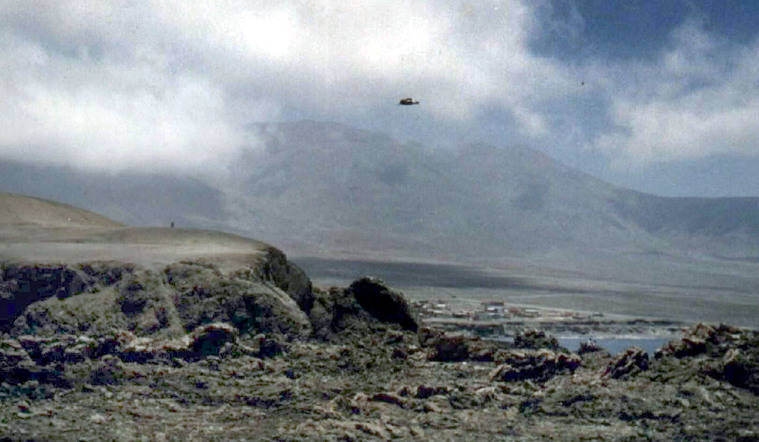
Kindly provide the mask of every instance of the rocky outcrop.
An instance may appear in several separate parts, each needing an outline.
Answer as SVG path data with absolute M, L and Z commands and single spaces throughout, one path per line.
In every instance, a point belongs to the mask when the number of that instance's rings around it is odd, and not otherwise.
M 419 330 L 418 334 L 419 344 L 428 350 L 428 360 L 443 362 L 454 362 L 467 360 L 485 362 L 492 362 L 497 352 L 510 347 L 508 344 L 495 341 L 486 341 L 476 336 L 471 336 L 464 334 L 454 333 L 450 334 L 424 327 Z
M 16 339 L 7 339 L 0 341 L 0 377 L 6 382 L 17 384 L 33 380 L 45 383 L 67 384 L 62 373 L 66 365 L 97 361 L 91 375 L 94 383 L 107 383 L 119 377 L 118 373 L 123 367 L 122 362 L 133 363 L 161 362 L 166 363 L 178 359 L 194 361 L 224 353 L 231 355 L 248 355 L 268 357 L 281 353 L 281 349 L 275 353 L 272 349 L 272 340 L 261 334 L 258 348 L 247 347 L 238 341 L 239 332 L 234 326 L 224 323 L 213 323 L 204 325 L 177 339 L 154 339 L 146 337 L 139 337 L 128 331 L 118 329 L 99 337 L 64 335 L 52 337 L 21 336 Z
M 408 302 L 402 294 L 392 290 L 379 280 L 371 278 L 362 278 L 355 281 L 347 288 L 338 288 L 334 287 L 327 290 L 316 290 L 314 304 L 309 316 L 314 330 L 314 335 L 320 339 L 340 339 L 341 334 L 342 336 L 367 334 L 374 326 L 380 325 L 394 327 L 407 331 L 415 331 L 419 328 L 416 316 Z
M 314 298 L 311 281 L 302 269 L 287 260 L 286 255 L 276 248 L 270 247 L 267 251 L 266 256 L 257 269 L 256 273 L 265 281 L 269 281 L 289 295 L 307 315 L 309 314 L 313 306 Z
M 210 264 L 183 262 L 168 266 L 165 270 L 166 279 L 174 292 L 174 306 L 182 326 L 187 331 L 205 323 L 216 322 L 228 322 L 233 324 L 243 333 L 274 332 L 303 337 L 310 335 L 311 327 L 309 320 L 293 299 L 277 287 L 264 281 L 238 278 L 236 273 L 229 276 L 223 275 L 219 269 Z
M 514 347 L 526 349 L 547 349 L 557 351 L 562 348 L 556 338 L 542 330 L 532 329 L 528 329 L 518 333 L 514 338 Z
M 726 381 L 736 386 L 747 389 L 759 395 L 759 332 L 741 329 L 723 324 L 713 325 L 700 323 L 685 332 L 682 339 L 672 341 L 658 350 L 655 354 L 657 361 L 664 366 L 670 366 L 668 359 L 674 358 L 689 365 L 695 366 L 700 371 L 714 378 Z
M 85 273 L 77 266 L 71 266 L 52 264 L 1 263 L 0 268 L 0 332 L 6 331 L 10 328 L 17 317 L 21 315 L 28 306 L 36 302 L 55 296 L 64 299 L 86 291 L 91 288 L 96 278 Z
M 505 382 L 525 380 L 545 381 L 558 374 L 566 372 L 572 372 L 578 368 L 582 362 L 578 356 L 573 354 L 559 353 L 545 349 L 540 350 L 513 350 L 499 353 L 496 362 L 499 366 L 491 372 L 490 377 L 492 381 L 500 381 Z
M 409 304 L 402 294 L 392 290 L 388 287 L 379 279 L 367 277 L 363 277 L 353 282 L 348 289 L 348 293 L 352 295 L 361 307 L 374 317 L 383 322 L 399 324 L 404 330 L 416 332 L 418 328 L 418 320 L 412 312 Z
M 297 302 L 310 309 L 313 302 L 310 282 L 300 269 L 288 263 L 281 252 L 270 249 L 264 260 L 257 260 L 248 266 L 222 272 L 217 265 L 201 260 L 187 261 L 171 264 L 158 271 L 115 261 L 100 261 L 70 265 L 3 263 L 0 267 L 0 331 L 16 336 L 27 334 L 47 335 L 62 334 L 101 334 L 111 328 L 130 330 L 140 336 L 178 336 L 203 324 L 228 321 L 244 333 L 281 333 L 294 337 L 311 335 L 311 326 L 304 310 Z
M 616 379 L 632 377 L 641 372 L 648 370 L 649 366 L 649 358 L 647 353 L 638 347 L 632 347 L 615 357 L 607 366 L 603 374 L 604 377 L 610 377 Z

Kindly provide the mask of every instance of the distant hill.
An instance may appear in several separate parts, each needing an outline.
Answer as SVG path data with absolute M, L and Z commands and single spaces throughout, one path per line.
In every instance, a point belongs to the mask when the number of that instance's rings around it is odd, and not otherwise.
M 17 164 L 0 164 L 0 189 L 53 198 L 98 211 L 117 220 L 140 225 L 166 225 L 171 220 L 194 227 L 221 229 L 250 236 L 302 253 L 410 257 L 466 261 L 483 258 L 518 257 L 571 260 L 575 257 L 675 255 L 711 259 L 753 260 L 759 255 L 759 198 L 665 198 L 619 188 L 561 164 L 534 150 L 515 146 L 495 147 L 473 143 L 456 150 L 438 150 L 413 143 L 400 143 L 387 136 L 332 123 L 302 122 L 251 125 L 251 136 L 261 140 L 264 147 L 241 152 L 229 177 L 216 182 L 157 175 L 124 174 L 114 176 Z
M 222 193 L 205 183 L 193 178 L 135 172 L 115 174 L 82 171 L 66 167 L 43 166 L 0 160 L 0 191 L 29 195 L 63 202 L 99 213 L 129 225 L 155 225 L 168 226 L 172 220 L 184 227 L 207 227 L 224 216 Z
M 121 227 L 123 225 L 95 213 L 64 204 L 21 195 L 0 192 L 0 226 L 17 226 L 60 227 Z

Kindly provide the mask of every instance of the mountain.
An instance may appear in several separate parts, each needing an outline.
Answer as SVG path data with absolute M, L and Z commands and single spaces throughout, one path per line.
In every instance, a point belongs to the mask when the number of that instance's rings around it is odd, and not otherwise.
M 517 146 L 496 147 L 473 143 L 455 150 L 434 149 L 415 143 L 401 143 L 385 135 L 331 123 L 304 121 L 288 123 L 255 124 L 249 128 L 259 147 L 241 151 L 227 177 L 214 181 L 138 173 L 115 175 L 77 172 L 69 169 L 0 163 L 0 189 L 52 198 L 90 209 L 130 224 L 167 224 L 171 219 L 188 226 L 221 229 L 255 237 L 300 253 L 470 261 L 511 257 L 562 261 L 593 260 L 602 264 L 609 256 L 674 256 L 703 259 L 756 260 L 759 255 L 759 198 L 666 198 L 619 188 L 563 165 L 534 150 Z
M 417 144 L 403 144 L 381 134 L 353 129 L 342 125 L 304 121 L 293 123 L 257 125 L 253 129 L 266 148 L 245 153 L 238 163 L 233 184 L 227 190 L 230 227 L 254 230 L 271 240 L 296 241 L 331 250 L 386 252 L 390 255 L 440 256 L 449 257 L 545 256 L 608 253 L 680 254 L 738 258 L 759 255 L 759 198 L 665 198 L 622 189 L 565 166 L 536 151 L 519 146 L 495 147 L 475 143 L 452 151 L 433 150 Z

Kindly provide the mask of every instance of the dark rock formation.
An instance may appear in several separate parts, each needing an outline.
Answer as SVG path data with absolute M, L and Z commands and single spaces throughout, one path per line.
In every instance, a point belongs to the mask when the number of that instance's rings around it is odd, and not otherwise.
M 218 355 L 221 349 L 226 343 L 235 341 L 239 334 L 238 330 L 234 327 L 230 325 L 222 323 L 215 323 L 202 326 L 196 329 L 191 333 L 190 338 L 191 342 L 190 347 L 195 354 L 200 357 L 211 355 Z
M 507 382 L 530 379 L 542 382 L 562 372 L 572 372 L 578 368 L 583 361 L 576 355 L 556 352 L 546 349 L 540 350 L 513 350 L 505 352 L 499 352 L 497 361 L 498 367 L 492 371 L 490 376 L 491 380 Z
M 403 295 L 390 289 L 379 279 L 367 277 L 363 277 L 353 282 L 348 289 L 362 308 L 380 321 L 399 324 L 403 329 L 415 332 L 418 330 L 418 320 L 412 312 L 410 307 L 407 301 Z
M 444 362 L 451 362 L 468 360 L 486 362 L 490 362 L 494 360 L 495 355 L 498 351 L 510 347 L 506 344 L 493 341 L 485 341 L 476 336 L 474 337 L 463 334 L 448 334 L 425 327 L 419 330 L 418 337 L 420 345 L 428 349 L 428 360 Z
M 470 354 L 469 347 L 469 342 L 472 338 L 462 335 L 449 335 L 441 334 L 429 344 L 432 350 L 429 356 L 430 360 L 445 362 L 463 361 L 469 359 Z
M 759 394 L 759 332 L 740 329 L 722 324 L 715 326 L 700 323 L 686 331 L 682 339 L 673 341 L 656 351 L 655 358 L 666 365 L 668 358 L 676 358 L 696 366 L 701 371 L 717 379 L 724 380 L 736 386 L 748 389 Z
M 92 279 L 75 267 L 51 264 L 25 264 L 4 263 L 0 265 L 0 332 L 6 331 L 10 328 L 17 317 L 21 315 L 30 304 L 55 296 L 62 299 L 78 294 L 84 291 L 91 285 Z
M 275 332 L 304 337 L 312 333 L 308 319 L 292 298 L 277 287 L 265 282 L 238 278 L 239 274 L 235 273 L 229 277 L 225 276 L 214 265 L 188 262 L 169 265 L 165 271 L 168 283 L 176 293 L 173 303 L 182 326 L 186 330 L 191 330 L 203 324 L 213 322 L 230 322 L 243 333 Z
M 230 322 L 244 333 L 273 332 L 305 337 L 311 333 L 308 317 L 293 299 L 270 279 L 276 279 L 279 283 L 304 299 L 311 293 L 310 282 L 297 268 L 281 263 L 275 252 L 272 264 L 257 264 L 277 271 L 267 281 L 254 275 L 260 273 L 255 266 L 225 274 L 215 265 L 200 260 L 171 264 L 161 272 L 116 262 L 96 262 L 72 265 L 26 265 L 4 263 L 0 269 L 0 332 L 8 332 L 12 335 L 94 334 L 101 335 L 111 328 L 130 330 L 140 336 L 178 336 L 201 325 L 214 322 Z
M 359 335 L 366 334 L 376 325 L 395 326 L 407 331 L 417 331 L 418 327 L 417 319 L 405 297 L 400 293 L 391 290 L 380 281 L 372 278 L 361 278 L 345 289 L 332 287 L 328 291 L 316 290 L 314 294 L 315 300 L 309 316 L 314 330 L 314 335 L 320 339 L 337 339 L 339 334 L 348 335 L 352 334 Z
M 542 330 L 528 329 L 517 334 L 514 338 L 514 347 L 528 349 L 548 349 L 556 351 L 563 350 L 556 338 Z
M 615 357 L 608 365 L 603 374 L 604 377 L 610 377 L 615 379 L 631 377 L 643 371 L 649 370 L 649 358 L 647 353 L 638 347 L 632 347 Z
M 309 314 L 313 306 L 314 300 L 311 281 L 303 271 L 296 265 L 288 261 L 284 253 L 272 247 L 267 250 L 266 258 L 260 266 L 258 272 L 263 280 L 272 282 L 291 297 L 306 314 Z

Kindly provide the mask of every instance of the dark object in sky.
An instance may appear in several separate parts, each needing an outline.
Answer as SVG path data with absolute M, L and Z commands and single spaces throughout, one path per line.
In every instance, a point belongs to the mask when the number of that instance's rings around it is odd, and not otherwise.
M 419 101 L 415 101 L 411 98 L 404 98 L 400 100 L 399 105 L 418 105 L 419 103 Z

